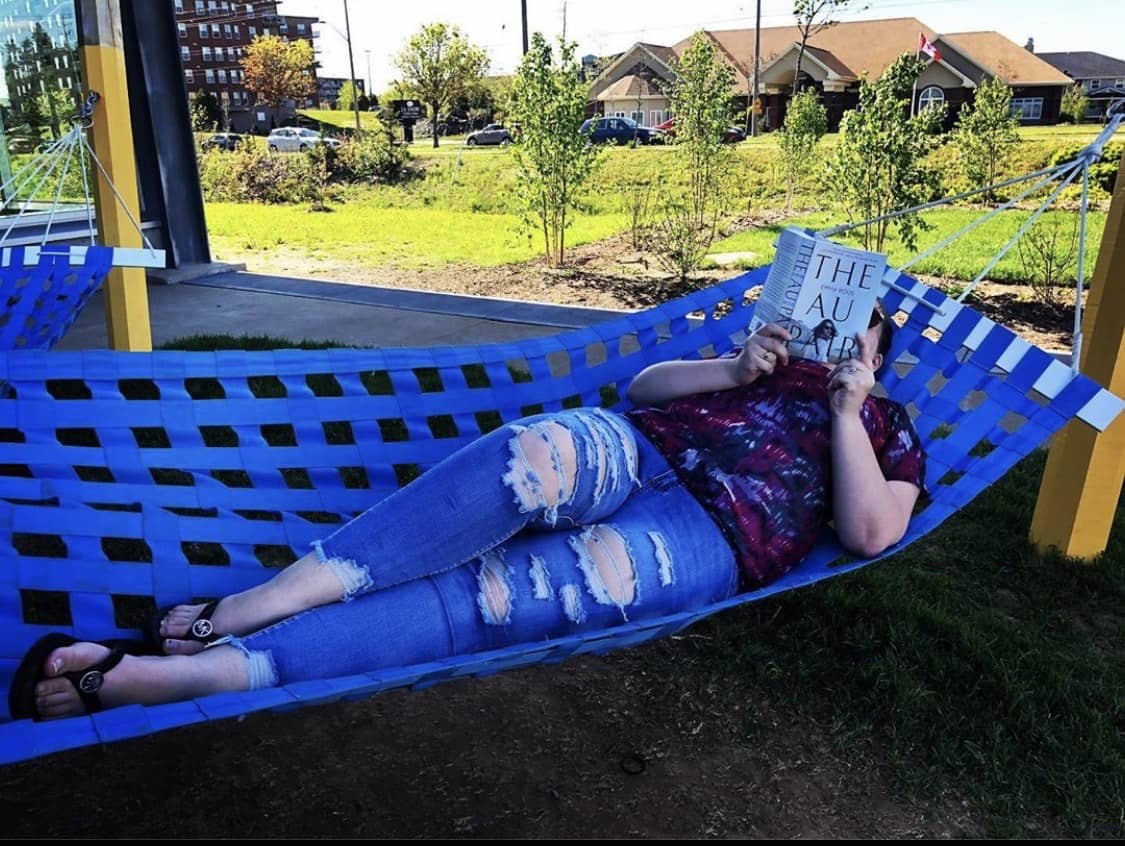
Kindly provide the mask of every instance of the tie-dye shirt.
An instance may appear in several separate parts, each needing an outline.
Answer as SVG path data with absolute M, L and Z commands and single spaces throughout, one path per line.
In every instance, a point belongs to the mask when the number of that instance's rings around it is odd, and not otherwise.
M 747 589 L 767 584 L 789 570 L 811 550 L 832 515 L 830 434 L 831 420 L 827 390 L 828 372 L 822 364 L 795 359 L 769 376 L 735 389 L 680 397 L 662 406 L 631 411 L 628 416 L 670 462 L 691 492 L 701 501 L 721 527 L 735 551 Z M 868 396 L 860 413 L 885 479 L 910 482 L 922 488 L 924 479 L 924 452 L 905 408 L 882 397 Z

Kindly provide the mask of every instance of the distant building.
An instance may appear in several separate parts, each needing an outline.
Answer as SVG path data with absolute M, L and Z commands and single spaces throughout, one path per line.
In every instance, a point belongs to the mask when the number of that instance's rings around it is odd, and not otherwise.
M 348 78 L 318 77 L 318 98 L 322 107 L 326 107 L 330 104 L 336 105 L 339 97 L 339 91 L 348 80 Z M 364 79 L 353 79 L 358 95 L 362 96 L 366 94 Z
M 973 32 L 939 35 L 915 18 L 841 22 L 810 38 L 802 62 L 800 88 L 816 88 L 828 112 L 830 127 L 837 127 L 844 112 L 857 106 L 860 77 L 879 78 L 904 53 L 915 54 L 921 34 L 938 47 L 941 59 L 931 62 L 920 76 L 915 94 L 917 106 L 945 102 L 950 126 L 965 103 L 971 101 L 980 82 L 996 77 L 1013 89 L 1013 111 L 1026 124 L 1056 124 L 1062 95 L 1073 80 L 1026 48 L 995 32 Z M 686 39 L 672 46 L 638 42 L 608 63 L 591 85 L 589 110 L 607 116 L 629 117 L 643 124 L 655 125 L 670 117 L 667 86 L 675 77 L 675 66 L 690 42 Z M 793 87 L 800 34 L 795 26 L 763 28 L 760 34 L 759 94 L 764 106 L 763 126 L 773 129 L 781 125 Z M 746 114 L 755 64 L 755 29 L 704 31 L 719 55 L 734 69 L 737 91 L 732 103 L 732 116 Z
M 215 95 L 232 131 L 268 131 L 275 122 L 272 109 L 254 108 L 254 95 L 245 88 L 241 60 L 251 42 L 259 35 L 274 35 L 287 40 L 302 38 L 315 46 L 313 25 L 319 18 L 279 14 L 279 0 L 251 0 L 247 2 L 232 2 L 212 0 L 173 0 L 184 80 L 189 98 L 200 90 L 207 90 Z M 302 103 L 286 102 L 281 107 L 280 124 L 291 120 L 297 108 L 314 108 L 319 106 L 319 98 L 315 95 Z
M 0 94 L 0 103 L 5 109 L 4 122 L 10 129 L 25 123 L 34 128 L 52 126 L 56 134 L 65 129 L 78 104 L 81 88 L 78 66 L 78 47 L 73 0 L 41 0 L 36 16 L 29 14 L 27 0 L 0 0 L 0 47 L 2 51 L 4 89 Z M 46 92 L 67 92 L 68 96 L 45 97 Z
M 1086 118 L 1090 120 L 1104 120 L 1108 106 L 1116 99 L 1125 98 L 1125 61 L 1094 52 L 1081 51 L 1077 52 L 1057 52 L 1036 54 L 1042 59 L 1073 79 L 1085 89 L 1089 102 Z

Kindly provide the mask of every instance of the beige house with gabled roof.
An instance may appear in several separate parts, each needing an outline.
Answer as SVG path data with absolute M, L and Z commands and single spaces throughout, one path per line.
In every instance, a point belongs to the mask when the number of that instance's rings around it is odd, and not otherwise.
M 1062 93 L 1073 80 L 1028 50 L 995 31 L 940 34 L 913 17 L 843 22 L 822 31 L 809 40 L 802 62 L 803 87 L 811 84 L 821 91 L 833 127 L 847 110 L 856 105 L 860 77 L 879 78 L 901 54 L 916 52 L 920 34 L 938 46 L 942 56 L 921 74 L 915 94 L 919 105 L 946 101 L 951 122 L 982 80 L 996 77 L 1012 87 L 1014 103 L 1025 123 L 1056 123 Z M 651 117 L 668 114 L 668 99 L 661 95 L 690 39 L 685 39 L 670 47 L 638 43 L 612 61 L 594 81 L 590 95 L 594 112 L 641 118 L 641 123 L 657 123 Z M 764 124 L 769 129 L 779 125 L 792 88 L 801 35 L 795 26 L 762 28 L 759 88 L 765 110 Z M 735 114 L 745 114 L 753 77 L 755 33 L 753 29 L 704 31 L 736 73 Z

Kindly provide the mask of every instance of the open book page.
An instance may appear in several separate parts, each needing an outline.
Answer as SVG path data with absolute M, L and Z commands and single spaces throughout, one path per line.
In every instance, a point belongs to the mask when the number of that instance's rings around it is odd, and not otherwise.
M 841 245 L 790 226 L 781 232 L 777 244 L 777 254 L 761 293 L 749 329 L 752 333 L 767 323 L 775 323 L 787 329 L 792 337 L 789 343 L 790 356 L 832 363 L 858 356 L 856 335 L 867 330 L 886 268 L 886 257 L 881 254 Z

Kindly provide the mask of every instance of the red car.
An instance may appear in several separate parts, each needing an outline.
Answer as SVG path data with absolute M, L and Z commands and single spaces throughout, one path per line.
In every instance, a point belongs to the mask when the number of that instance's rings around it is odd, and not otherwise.
M 746 139 L 746 133 L 742 128 L 735 126 L 728 126 L 724 131 L 722 139 L 722 143 L 737 143 Z M 667 137 L 671 138 L 675 136 L 674 118 L 671 118 L 659 124 L 654 128 L 664 131 Z

